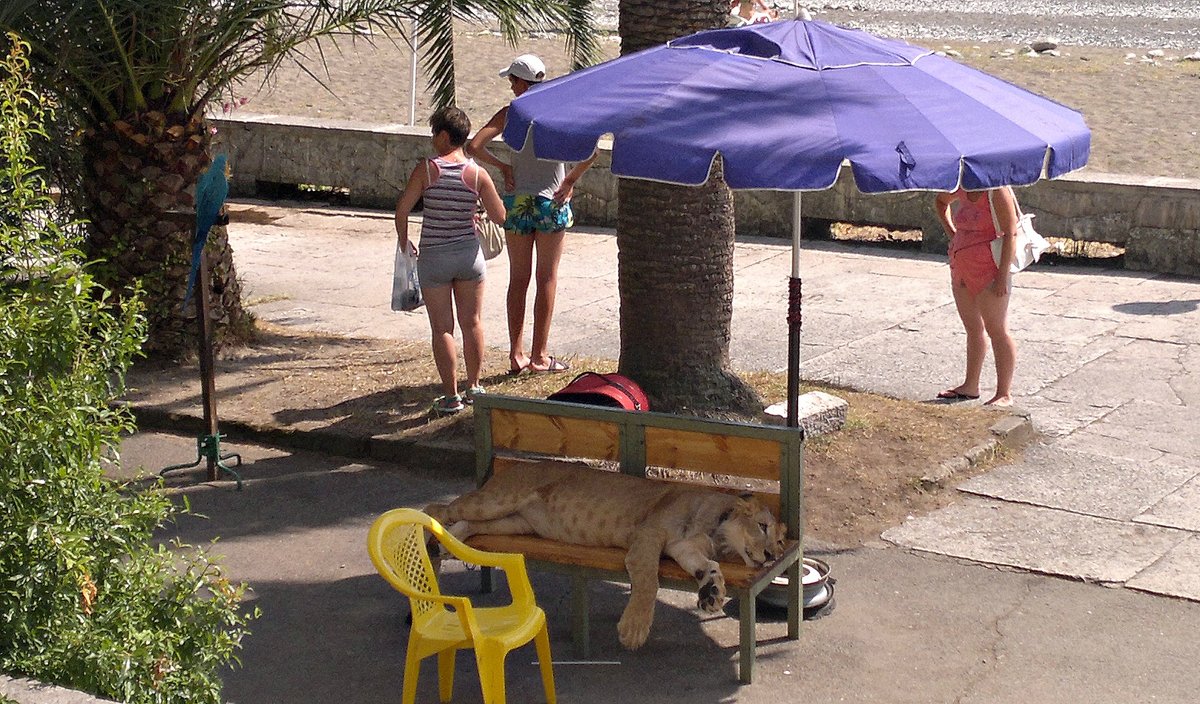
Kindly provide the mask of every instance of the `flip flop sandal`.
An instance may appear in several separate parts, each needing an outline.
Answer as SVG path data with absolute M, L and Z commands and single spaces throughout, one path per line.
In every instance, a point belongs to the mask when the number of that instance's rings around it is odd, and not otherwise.
M 532 363 L 526 368 L 533 373 L 551 373 L 564 372 L 570 370 L 570 365 L 567 363 L 560 360 L 551 355 L 549 365 L 544 369 L 539 369 L 532 366 Z
M 943 400 L 952 400 L 956 401 L 961 400 L 976 400 L 980 398 L 979 394 L 973 395 L 965 394 L 953 389 L 948 389 L 937 394 L 937 398 Z

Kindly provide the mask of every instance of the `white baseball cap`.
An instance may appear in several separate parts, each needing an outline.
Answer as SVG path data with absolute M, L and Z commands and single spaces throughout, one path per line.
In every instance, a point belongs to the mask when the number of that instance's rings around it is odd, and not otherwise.
M 507 68 L 499 72 L 499 76 L 506 77 L 511 75 L 531 83 L 538 83 L 546 79 L 546 69 L 544 63 L 534 54 L 525 54 L 515 58 Z

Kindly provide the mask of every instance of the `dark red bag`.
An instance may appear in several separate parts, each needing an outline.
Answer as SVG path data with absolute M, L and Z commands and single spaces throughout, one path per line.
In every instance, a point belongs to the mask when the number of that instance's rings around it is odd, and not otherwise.
M 649 409 L 648 399 L 637 383 L 622 375 L 613 373 L 603 374 L 588 371 L 580 374 L 564 387 L 547 398 L 551 400 L 619 408 L 631 411 L 645 411 Z

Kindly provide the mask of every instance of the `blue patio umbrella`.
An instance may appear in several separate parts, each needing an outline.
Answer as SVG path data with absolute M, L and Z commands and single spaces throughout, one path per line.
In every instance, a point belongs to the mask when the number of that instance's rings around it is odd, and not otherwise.
M 800 301 L 799 261 L 800 191 L 831 188 L 844 162 L 849 164 L 857 189 L 869 193 L 920 190 L 983 189 L 1053 178 L 1085 166 L 1090 148 L 1090 132 L 1078 111 L 919 47 L 818 21 L 798 19 L 701 32 L 563 76 L 534 87 L 512 102 L 503 139 L 516 150 L 532 138 L 537 157 L 575 162 L 589 157 L 601 136 L 612 134 L 612 171 L 615 175 L 686 185 L 704 184 L 717 153 L 722 156 L 725 181 L 731 188 L 797 191 L 793 216 L 794 239 L 789 311 L 789 424 L 796 425 L 795 398 L 798 392 Z
M 1030 184 L 1044 176 L 1053 178 L 1086 165 L 1091 137 L 1080 113 L 1002 80 L 912 45 L 813 20 L 790 20 L 702 32 L 555 79 L 534 87 L 512 103 L 504 135 L 506 143 L 519 150 L 531 133 L 538 157 L 575 162 L 590 156 L 600 136 L 613 134 L 612 169 L 616 175 L 688 185 L 705 183 L 715 154 L 722 155 L 726 183 L 733 189 L 821 190 L 833 186 L 843 161 L 849 162 L 857 187 L 864 192 L 973 189 Z

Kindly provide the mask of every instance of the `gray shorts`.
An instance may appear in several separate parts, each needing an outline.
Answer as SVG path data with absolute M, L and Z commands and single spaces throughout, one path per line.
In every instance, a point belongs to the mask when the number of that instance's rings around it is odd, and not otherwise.
M 484 278 L 486 270 L 485 260 L 478 239 L 472 236 L 471 238 L 427 248 L 421 248 L 417 264 L 419 282 L 422 288 L 433 288 L 450 285 L 454 281 L 479 281 Z

